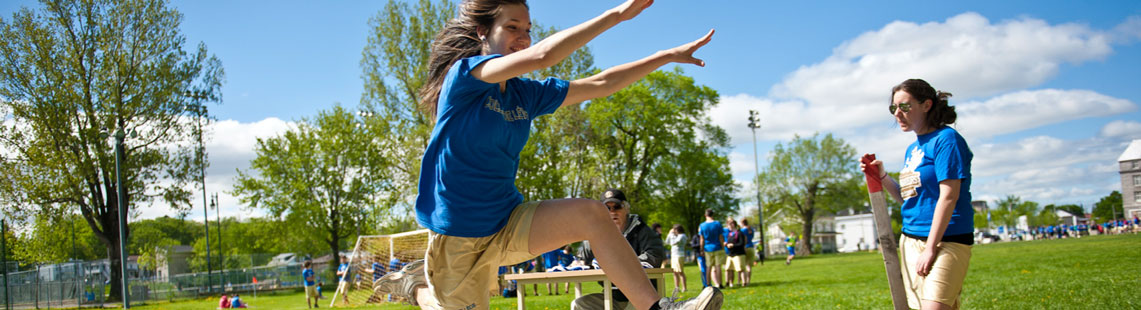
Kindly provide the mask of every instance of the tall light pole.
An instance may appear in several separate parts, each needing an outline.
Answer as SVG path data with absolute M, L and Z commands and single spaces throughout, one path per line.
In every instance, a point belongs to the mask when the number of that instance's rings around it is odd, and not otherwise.
M 756 130 L 761 127 L 758 112 L 754 110 L 750 110 L 748 119 L 749 121 L 748 127 L 752 130 L 756 174 L 755 175 L 755 179 L 757 190 L 757 198 L 759 218 L 758 219 L 758 226 L 760 229 L 760 261 L 762 265 L 766 254 L 765 247 L 767 242 L 765 238 L 765 229 L 763 217 L 764 215 L 761 197 L 759 174 L 759 156 L 757 151 Z
M 129 299 L 128 264 L 126 233 L 126 212 L 128 205 L 126 199 L 126 193 L 121 170 L 125 155 L 123 148 L 123 141 L 126 135 L 120 127 L 113 133 L 116 140 L 115 147 L 115 155 L 116 153 L 115 166 L 116 182 L 118 201 L 118 221 L 119 227 L 120 257 L 120 264 L 122 276 L 121 291 L 124 309 L 129 309 Z
M 207 94 L 203 92 L 194 91 L 184 94 L 194 100 L 195 104 L 190 106 L 194 111 L 196 115 L 196 120 L 199 148 L 196 153 L 200 166 L 200 180 L 203 200 L 204 222 L 206 236 L 206 265 L 208 270 L 207 285 L 207 293 L 212 292 L 212 271 L 210 255 L 210 247 L 208 209 L 207 194 L 205 184 L 205 153 L 203 135 L 202 121 L 206 112 L 206 107 L 201 104 L 201 100 L 208 98 Z

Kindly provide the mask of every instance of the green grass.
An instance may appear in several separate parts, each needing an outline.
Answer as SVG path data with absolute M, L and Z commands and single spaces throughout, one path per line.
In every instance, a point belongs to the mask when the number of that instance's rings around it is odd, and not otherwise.
M 962 297 L 963 309 L 1135 309 L 1141 306 L 1141 235 L 1097 236 L 1074 239 L 1003 243 L 975 246 Z M 783 256 L 754 268 L 752 286 L 726 289 L 724 309 L 891 309 L 891 300 L 880 253 L 874 252 L 814 256 L 798 258 L 789 266 L 783 265 Z M 252 294 L 242 296 L 256 309 L 305 309 L 303 293 L 296 291 L 252 298 Z M 573 287 L 571 295 L 527 297 L 527 306 L 531 309 L 567 309 L 573 297 Z M 211 309 L 217 306 L 217 298 L 161 303 L 141 306 L 136 309 Z M 682 297 L 693 297 L 701 286 L 697 266 L 687 266 L 689 291 Z M 514 309 L 516 300 L 493 297 L 491 307 L 495 309 Z M 398 305 L 369 306 L 360 309 L 416 309 L 409 306 Z M 584 293 L 601 291 L 597 284 L 585 284 Z M 672 291 L 672 281 L 668 281 L 667 293 Z M 322 307 L 329 303 L 329 299 L 323 299 Z

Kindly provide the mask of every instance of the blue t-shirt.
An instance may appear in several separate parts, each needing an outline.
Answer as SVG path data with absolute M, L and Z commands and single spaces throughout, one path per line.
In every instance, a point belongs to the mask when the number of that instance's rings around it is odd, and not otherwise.
M 311 269 L 304 269 L 301 275 L 302 275 L 303 281 L 305 286 L 313 286 L 316 284 L 314 275 L 314 271 Z M 314 278 L 312 281 L 308 279 L 313 276 Z
M 242 307 L 242 303 L 238 297 L 236 297 L 231 300 L 231 308 L 240 308 Z
M 513 78 L 506 81 L 506 90 L 500 93 L 499 85 L 481 81 L 470 74 L 471 70 L 483 62 L 501 55 L 471 56 L 456 62 L 445 76 L 437 107 L 437 121 L 422 160 L 418 195 L 415 207 L 419 224 L 439 234 L 463 237 L 484 237 L 498 232 L 506 223 L 512 211 L 524 199 L 514 184 L 519 163 L 519 154 L 528 140 L 533 119 L 538 116 L 553 113 L 565 99 L 569 85 L 568 81 L 552 78 L 539 81 L 522 78 Z
M 349 264 L 345 263 L 339 265 L 338 270 L 339 273 L 343 272 L 344 273 L 340 278 L 340 282 L 347 282 L 348 280 L 348 274 Z
M 704 251 L 707 252 L 713 252 L 722 249 L 723 236 L 722 238 L 723 229 L 721 223 L 718 221 L 714 221 L 710 222 L 704 222 L 699 227 L 699 235 L 705 240 Z
M 746 240 L 746 249 L 750 248 L 754 248 L 753 240 L 754 238 L 754 233 L 753 229 L 749 228 L 741 228 L 740 230 L 742 234 L 745 234 Z
M 380 278 L 386 273 L 382 264 L 378 262 L 373 262 L 371 266 L 371 268 L 373 271 L 373 280 L 374 282 Z
M 724 227 L 722 231 L 722 235 L 725 241 L 727 242 L 730 235 L 731 231 L 728 227 Z M 724 248 L 724 253 L 729 254 L 730 254 L 730 252 L 729 248 L 725 247 Z
M 970 203 L 971 199 L 970 186 L 972 180 L 970 170 L 973 155 L 963 138 L 954 129 L 945 126 L 930 133 L 917 136 L 917 141 L 910 145 L 905 155 L 905 162 L 899 178 L 901 195 L 904 200 L 902 207 L 903 226 L 902 231 L 907 234 L 924 237 L 929 235 L 936 205 L 939 197 L 939 182 L 951 179 L 961 179 L 959 195 L 944 236 L 970 234 L 974 231 L 973 218 L 974 211 Z

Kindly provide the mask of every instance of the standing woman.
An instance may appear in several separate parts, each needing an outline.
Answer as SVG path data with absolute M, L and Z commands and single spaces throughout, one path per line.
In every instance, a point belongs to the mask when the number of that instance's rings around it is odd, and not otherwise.
M 904 164 L 898 182 L 887 175 L 880 160 L 870 162 L 879 168 L 884 189 L 898 201 L 903 201 L 902 209 L 903 225 L 900 241 L 902 268 L 909 307 L 915 309 L 958 309 L 963 284 L 968 268 L 973 242 L 973 210 L 970 204 L 971 162 L 973 155 L 962 136 L 948 125 L 956 121 L 956 110 L 947 103 L 951 93 L 937 91 L 923 79 L 909 79 L 893 88 L 889 109 L 904 132 L 913 131 L 918 139 L 905 150 Z M 861 169 L 866 171 L 867 167 L 861 163 Z
M 583 101 L 611 95 L 668 63 L 705 64 L 692 54 L 711 40 L 712 31 L 695 41 L 655 53 L 645 58 L 609 68 L 584 79 L 572 81 L 549 78 L 537 81 L 519 77 L 527 73 L 553 66 L 606 30 L 636 16 L 652 4 L 653 0 L 630 0 L 587 21 L 557 33 L 532 46 L 530 9 L 524 0 L 463 0 L 459 13 L 436 35 L 429 58 L 428 78 L 419 95 L 424 111 L 435 118 L 435 126 L 422 160 L 418 195 L 415 206 L 418 223 L 430 230 L 425 261 L 409 263 L 402 271 L 384 276 L 378 289 L 428 308 L 459 309 L 487 309 L 489 305 L 488 286 L 496 280 L 495 267 L 518 263 L 571 243 L 588 239 L 600 265 L 637 309 L 719 309 L 722 297 L 718 290 L 707 289 L 692 300 L 680 302 L 658 296 L 629 244 L 613 223 L 606 206 L 593 199 L 566 199 L 526 202 L 515 186 L 520 153 L 528 139 L 534 117 L 552 113 L 561 106 L 576 106 Z
M 684 272 L 685 251 L 688 241 L 688 237 L 685 233 L 684 227 L 680 224 L 675 224 L 670 231 L 665 243 L 671 247 L 671 266 L 674 276 L 675 288 L 680 288 L 681 293 L 687 291 L 686 276 Z

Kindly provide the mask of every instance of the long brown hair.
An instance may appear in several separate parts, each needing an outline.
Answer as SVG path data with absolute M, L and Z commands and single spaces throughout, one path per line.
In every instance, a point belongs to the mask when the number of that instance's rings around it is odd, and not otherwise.
M 955 107 L 949 106 L 949 98 L 953 95 L 948 92 L 938 91 L 927 82 L 921 79 L 909 79 L 892 88 L 891 96 L 894 97 L 895 93 L 902 90 L 906 92 L 921 103 L 927 100 L 931 100 L 933 104 L 932 108 L 927 112 L 925 121 L 928 126 L 933 129 L 937 129 L 955 122 L 957 118 Z
M 420 90 L 421 108 L 435 119 L 438 101 L 444 78 L 451 66 L 458 60 L 480 54 L 482 49 L 482 42 L 477 31 L 479 27 L 490 29 L 501 12 L 501 8 L 505 5 L 519 4 L 527 6 L 526 0 L 464 0 L 460 7 L 459 16 L 448 21 L 444 28 L 437 34 L 432 45 L 429 61 L 429 69 L 428 80 Z

